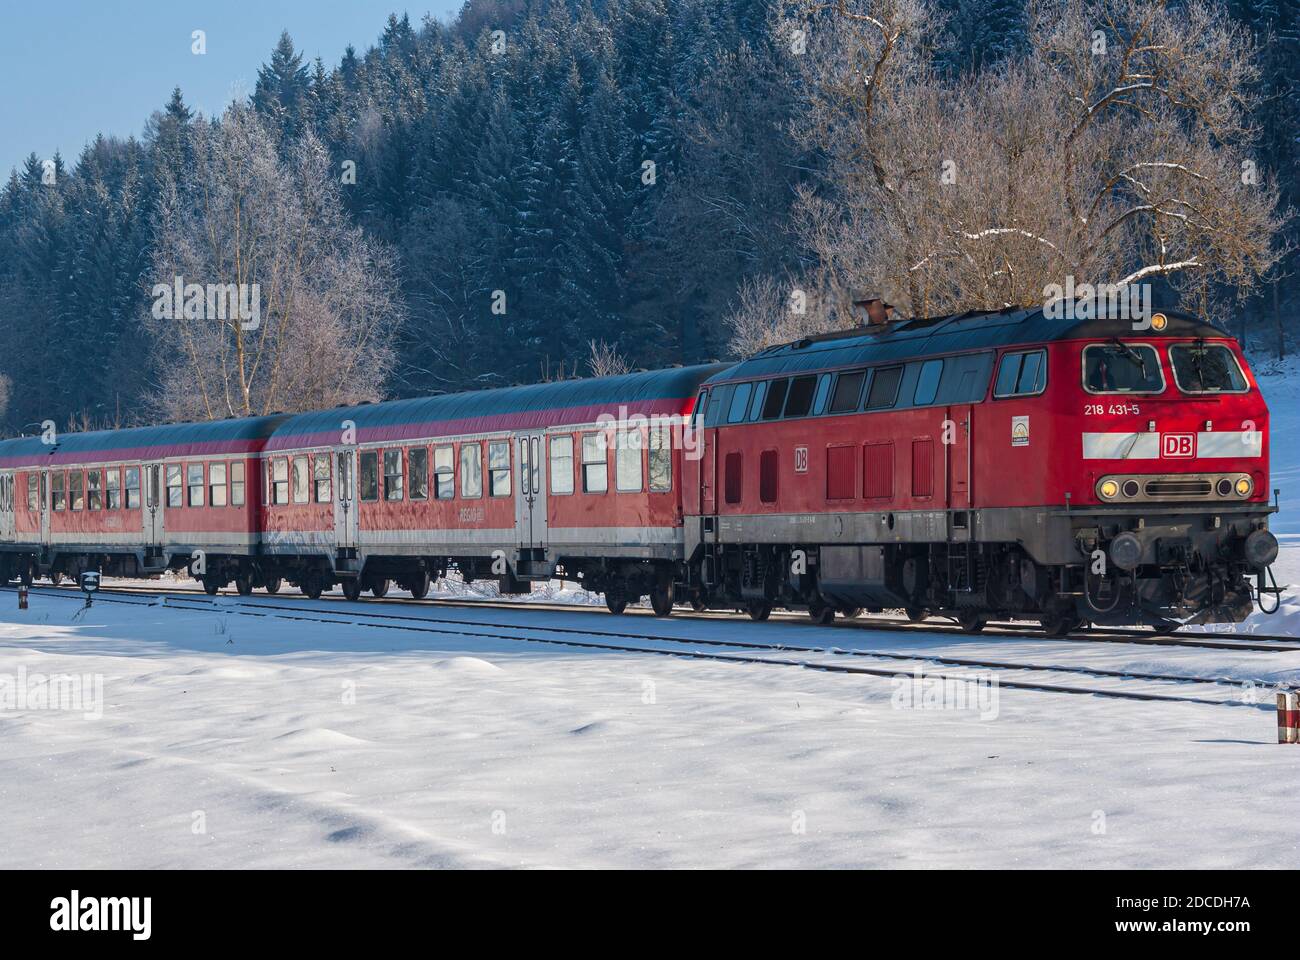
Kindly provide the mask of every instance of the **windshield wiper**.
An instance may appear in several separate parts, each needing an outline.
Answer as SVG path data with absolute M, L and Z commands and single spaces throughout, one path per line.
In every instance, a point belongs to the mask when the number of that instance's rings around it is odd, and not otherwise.
M 1122 355 L 1138 365 L 1144 382 L 1147 378 L 1147 370 L 1145 365 L 1145 361 L 1141 354 L 1122 342 L 1118 337 L 1113 337 L 1112 341 L 1118 348 Z

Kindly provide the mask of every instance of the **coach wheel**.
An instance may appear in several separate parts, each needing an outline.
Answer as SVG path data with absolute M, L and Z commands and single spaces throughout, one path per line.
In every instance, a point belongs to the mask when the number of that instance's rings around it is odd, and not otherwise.
M 324 585 L 322 576 L 318 573 L 314 571 L 309 571 L 303 575 L 300 587 L 301 592 L 310 599 L 319 599 L 323 592 Z
M 765 621 L 769 618 L 772 611 L 772 604 L 761 601 L 751 601 L 747 606 L 746 610 L 751 619 L 757 622 Z
M 247 573 L 242 573 L 236 576 L 235 581 L 236 590 L 240 596 L 249 596 L 253 591 L 253 583 L 251 574 Z
M 607 608 L 612 614 L 622 614 L 625 610 L 628 604 L 627 600 L 611 592 L 606 592 L 604 595 Z
M 905 614 L 908 621 L 913 623 L 924 622 L 927 618 L 927 611 L 920 608 L 905 608 Z
M 362 591 L 362 585 L 359 578 L 353 577 L 349 577 L 341 581 L 342 592 L 347 600 L 356 602 L 360 599 Z
M 64 574 L 60 571 L 51 571 L 49 575 L 49 581 L 54 586 L 58 586 L 64 581 Z
M 388 578 L 377 578 L 370 581 L 369 589 L 375 598 L 381 598 L 385 597 L 389 590 L 390 582 Z
M 420 571 L 411 583 L 409 587 L 409 591 L 414 599 L 421 600 L 427 596 L 430 588 L 431 581 L 427 571 Z
M 265 580 L 265 589 L 268 594 L 274 594 L 278 593 L 282 585 L 282 580 L 279 576 Z
M 968 633 L 981 633 L 985 628 L 987 621 L 985 616 L 976 612 L 964 611 L 958 617 L 958 622 L 962 630 Z
M 222 585 L 215 578 L 205 577 L 202 581 L 205 593 L 211 596 L 217 595 Z
M 831 606 L 818 603 L 809 606 L 808 611 L 809 615 L 815 623 L 822 625 L 828 625 L 833 623 L 835 615 L 835 609 Z
M 657 617 L 667 617 L 671 615 L 674 601 L 674 595 L 673 586 L 671 582 L 656 584 L 650 594 L 651 605 L 654 613 Z
M 863 607 L 850 607 L 848 608 L 842 608 L 839 612 L 842 617 L 846 619 L 854 619 L 859 618 L 863 612 Z
M 1055 637 L 1064 637 L 1081 629 L 1084 625 L 1084 620 L 1070 613 L 1053 617 L 1044 618 L 1040 619 L 1040 624 L 1047 635 Z
M 696 612 L 703 612 L 708 609 L 707 605 L 700 597 L 696 596 L 691 598 L 689 604 L 692 610 Z

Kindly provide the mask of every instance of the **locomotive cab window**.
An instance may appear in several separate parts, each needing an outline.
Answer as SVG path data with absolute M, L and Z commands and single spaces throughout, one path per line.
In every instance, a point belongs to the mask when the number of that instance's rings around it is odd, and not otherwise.
M 1191 394 L 1204 393 L 1247 393 L 1248 385 L 1235 356 L 1225 345 L 1196 343 L 1192 344 L 1177 344 L 1170 347 L 1169 353 L 1175 381 L 1182 392 Z
M 1157 352 L 1150 345 L 1116 342 L 1088 345 L 1083 350 L 1084 386 L 1089 393 L 1161 393 L 1165 386 Z
M 749 383 L 741 383 L 736 386 L 732 396 L 727 418 L 727 423 L 738 423 L 745 419 L 748 411 L 753 385 Z
M 830 415 L 853 412 L 858 409 L 861 397 L 862 388 L 866 378 L 866 370 L 861 370 L 838 374 L 831 398 L 829 410 Z
M 1001 359 L 994 391 L 994 398 L 1033 395 L 1039 394 L 1045 389 L 1047 372 L 1045 350 L 1007 353 Z

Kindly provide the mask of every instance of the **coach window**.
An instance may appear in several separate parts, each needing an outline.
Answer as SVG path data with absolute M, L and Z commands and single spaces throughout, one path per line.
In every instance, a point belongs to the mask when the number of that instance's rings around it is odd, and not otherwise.
M 550 493 L 566 495 L 574 493 L 573 458 L 573 438 L 569 436 L 557 436 L 549 438 L 550 480 Z
M 226 462 L 215 462 L 208 465 L 208 481 L 209 489 L 208 494 L 209 504 L 213 507 L 225 507 L 228 503 L 228 468 Z
M 817 384 L 817 378 L 813 376 L 795 377 L 791 382 L 785 404 L 783 416 L 789 418 L 807 416 L 812 408 L 812 404 Z
M 78 511 L 85 509 L 84 486 L 84 475 L 81 470 L 69 472 L 68 483 L 68 492 L 70 509 Z
M 165 472 L 166 498 L 166 506 L 170 508 L 180 508 L 183 504 L 183 478 L 181 465 L 166 465 Z
M 140 505 L 140 467 L 126 467 L 124 482 L 126 498 L 126 508 L 131 509 L 138 509 Z
M 461 497 L 475 499 L 482 496 L 482 457 L 481 444 L 477 443 L 462 443 L 460 451 Z
M 329 453 L 317 453 L 313 459 L 313 488 L 315 503 L 329 503 L 332 499 L 331 476 L 331 458 Z
M 494 497 L 509 496 L 511 492 L 510 441 L 493 441 L 488 444 L 489 472 L 489 494 Z M 526 493 L 528 489 L 528 464 L 521 461 L 521 485 Z
M 383 466 L 384 500 L 389 501 L 399 501 L 403 499 L 403 458 L 401 449 L 391 449 L 383 451 Z
M 1154 348 L 1144 344 L 1132 344 L 1117 341 L 1106 344 L 1090 344 L 1083 350 L 1084 386 L 1087 391 L 1093 393 L 1159 393 L 1164 391 L 1163 374 Z
M 87 472 L 87 507 L 91 510 L 98 510 L 102 508 L 102 474 L 100 470 L 92 470 Z
M 899 383 L 903 369 L 897 366 L 879 369 L 874 372 L 868 392 L 866 410 L 885 409 L 893 406 L 895 401 Z
M 308 459 L 306 455 L 293 457 L 291 462 L 292 480 L 292 502 L 297 503 L 309 503 L 309 471 Z
M 272 480 L 271 487 L 271 503 L 276 504 L 289 504 L 289 461 L 284 458 L 276 458 L 270 463 Z
M 1046 359 L 1044 350 L 1009 353 L 1003 356 L 999 367 L 994 389 L 994 397 L 999 398 L 1039 394 L 1046 388 Z
M 608 467 L 605 433 L 583 435 L 582 440 L 583 487 L 584 493 L 603 493 L 607 491 L 608 483 L 607 471 Z
M 229 471 L 230 487 L 230 502 L 232 506 L 243 506 L 245 502 L 245 464 L 241 461 L 231 462 Z
M 54 510 L 61 511 L 66 508 L 65 487 L 65 476 L 62 472 L 58 472 L 51 475 L 51 486 L 52 506 Z
M 204 464 L 187 464 L 187 471 L 188 505 L 192 507 L 202 507 L 204 503 Z
M 930 360 L 922 363 L 913 396 L 913 404 L 917 406 L 929 405 L 933 403 L 937 394 L 944 365 L 943 360 Z
M 360 455 L 360 480 L 359 487 L 360 501 L 378 501 L 378 455 L 376 451 L 363 451 Z
M 640 492 L 643 487 L 643 472 L 641 435 L 639 430 L 618 432 L 615 457 L 616 475 L 616 489 L 620 492 Z
M 790 381 L 784 378 L 769 382 L 767 394 L 762 407 L 761 419 L 766 420 L 780 418 L 783 409 Z
M 454 448 L 449 445 L 434 447 L 435 499 L 450 499 L 454 497 Z
M 747 414 L 753 386 L 749 382 L 736 385 L 731 401 L 727 417 L 727 423 L 738 423 L 745 419 Z
M 106 471 L 105 480 L 105 504 L 107 509 L 116 510 L 121 508 L 121 468 L 115 467 Z
M 672 427 L 668 424 L 653 424 L 649 429 L 649 487 L 651 492 L 666 492 L 672 489 Z
M 866 370 L 859 370 L 850 372 L 840 373 L 837 377 L 828 412 L 832 414 L 838 414 L 854 412 L 858 410 L 861 398 L 862 390 L 866 377 Z
M 40 508 L 40 495 L 39 478 L 36 473 L 30 473 L 27 477 L 27 503 L 29 512 L 38 512 Z
M 408 452 L 408 495 L 410 500 L 417 501 L 424 501 L 428 499 L 428 447 L 412 447 Z

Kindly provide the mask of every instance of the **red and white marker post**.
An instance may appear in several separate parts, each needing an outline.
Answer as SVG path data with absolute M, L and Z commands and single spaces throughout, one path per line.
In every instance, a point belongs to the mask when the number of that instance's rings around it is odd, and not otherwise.
M 1278 693 L 1276 697 L 1278 733 L 1278 743 L 1295 743 L 1300 742 L 1300 699 L 1296 692 Z
M 18 590 L 19 609 L 23 610 L 28 609 L 28 594 L 29 596 L 28 585 L 20 583 Z

